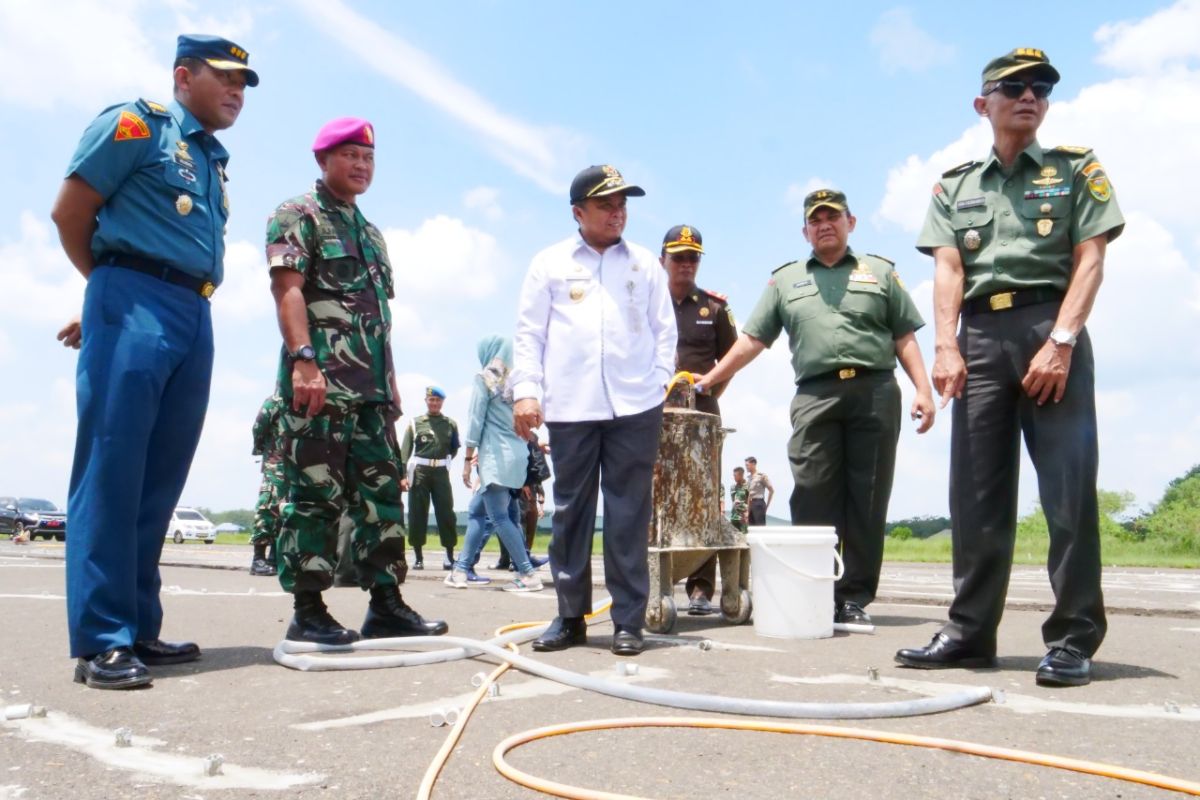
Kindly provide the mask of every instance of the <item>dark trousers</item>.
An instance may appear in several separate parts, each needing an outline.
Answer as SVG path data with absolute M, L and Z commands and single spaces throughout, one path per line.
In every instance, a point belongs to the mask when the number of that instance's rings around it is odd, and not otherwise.
M 409 490 L 409 525 L 408 536 L 410 544 L 417 548 L 423 548 L 427 540 L 428 515 L 431 499 L 434 510 L 441 544 L 443 548 L 454 548 L 458 542 L 457 519 L 453 507 L 453 498 L 448 469 L 442 466 L 437 467 L 417 465 L 414 470 L 413 483 Z
M 170 518 L 183 489 L 202 428 L 208 401 L 213 355 L 210 303 L 194 292 L 127 269 L 100 267 L 92 272 L 86 287 L 83 309 L 83 340 L 76 371 L 78 424 L 68 501 L 71 528 L 66 553 L 66 602 L 71 656 L 86 657 L 139 640 L 159 638 L 162 619 L 159 560 Z
M 598 493 L 603 490 L 603 539 L 606 586 L 612 598 L 611 618 L 615 624 L 641 629 L 644 625 L 649 586 L 647 556 L 653 468 L 656 460 L 662 420 L 662 405 L 640 413 L 601 421 L 547 423 L 555 466 L 553 531 L 549 549 L 550 564 L 557 592 L 560 617 L 582 617 L 592 610 L 591 563 Z
M 832 525 L 837 531 L 845 571 L 834 587 L 835 603 L 854 602 L 865 607 L 875 598 L 883 556 L 885 525 L 892 484 L 900 422 L 900 389 L 892 373 L 868 373 L 848 380 L 824 379 L 804 384 L 797 391 L 791 405 L 792 436 L 787 450 L 795 484 L 789 503 L 793 525 Z
M 767 508 L 765 498 L 754 498 L 749 500 L 748 513 L 748 526 L 764 526 L 766 523 L 766 514 Z
M 1057 302 L 964 317 L 958 341 L 968 369 L 966 386 L 953 408 L 950 490 L 955 592 L 946 632 L 953 638 L 992 648 L 1003 611 L 1013 555 L 1017 510 L 1020 440 L 1022 435 L 1038 477 L 1039 494 L 1049 529 L 1048 571 L 1056 605 L 1041 629 L 1047 647 L 1070 647 L 1090 657 L 1105 638 L 1106 621 L 1102 595 L 1097 496 L 1098 449 L 1094 391 L 1094 362 L 1089 336 L 1083 331 L 1074 349 L 1066 390 L 1061 402 L 1048 401 L 1040 407 L 1020 387 L 1030 361 L 1046 341 L 1059 309 Z

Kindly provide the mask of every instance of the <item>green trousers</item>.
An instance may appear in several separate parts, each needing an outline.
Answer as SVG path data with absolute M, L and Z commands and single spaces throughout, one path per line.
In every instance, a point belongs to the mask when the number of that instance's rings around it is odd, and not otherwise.
M 432 499 L 441 545 L 445 548 L 456 547 L 458 537 L 456 517 L 453 507 L 453 496 L 447 467 L 415 466 L 413 481 L 409 491 L 409 539 L 413 547 L 422 548 L 426 545 L 429 508 Z
M 281 522 L 280 506 L 287 495 L 283 459 L 264 460 L 262 481 L 260 487 L 260 492 L 256 506 L 253 531 L 251 538 L 251 544 L 256 546 L 260 544 L 267 545 L 276 540 Z

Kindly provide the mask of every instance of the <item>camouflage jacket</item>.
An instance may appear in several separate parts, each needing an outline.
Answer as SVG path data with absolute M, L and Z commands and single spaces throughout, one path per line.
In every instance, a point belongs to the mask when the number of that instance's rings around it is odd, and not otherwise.
M 388 300 L 393 297 L 392 271 L 382 233 L 364 218 L 357 206 L 338 201 L 318 179 L 312 191 L 283 202 L 268 220 L 265 249 L 270 269 L 293 269 L 304 276 L 303 294 L 307 304 L 309 330 L 317 364 L 326 378 L 329 403 L 391 402 L 393 366 L 390 342 L 391 316 Z M 282 398 L 290 400 L 292 365 L 285 348 L 281 355 L 277 388 Z
M 730 489 L 731 506 L 730 511 L 730 519 L 733 521 L 742 521 L 746 516 L 748 510 L 749 498 L 749 485 L 746 481 L 739 484 L 734 484 Z
M 280 427 L 279 416 L 286 407 L 285 403 L 277 396 L 273 395 L 265 400 L 256 417 L 252 430 L 252 455 L 263 457 L 264 464 L 282 458 L 282 444 L 280 440 Z

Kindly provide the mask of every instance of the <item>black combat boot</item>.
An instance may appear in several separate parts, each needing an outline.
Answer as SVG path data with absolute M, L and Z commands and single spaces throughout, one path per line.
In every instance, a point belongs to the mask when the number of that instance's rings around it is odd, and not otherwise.
M 267 546 L 265 542 L 259 541 L 254 544 L 254 548 L 250 570 L 250 574 L 256 576 L 268 576 L 274 574 L 267 559 L 266 550 Z
M 286 640 L 332 645 L 349 645 L 360 638 L 357 632 L 344 627 L 332 617 L 324 603 L 320 591 L 299 591 L 294 594 L 294 605 L 295 613 L 285 636 Z
M 384 638 L 410 636 L 434 636 L 448 633 L 448 625 L 442 620 L 427 621 L 418 613 L 403 601 L 398 586 L 377 586 L 370 589 L 370 600 L 367 613 L 361 628 L 363 638 Z
M 422 546 L 413 545 L 414 557 L 414 561 L 412 567 L 413 570 L 424 570 L 424 566 L 422 550 Z

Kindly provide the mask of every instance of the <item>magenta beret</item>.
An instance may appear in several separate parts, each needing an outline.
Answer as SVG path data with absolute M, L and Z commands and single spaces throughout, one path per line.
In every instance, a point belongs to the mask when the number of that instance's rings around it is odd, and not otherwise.
M 314 141 L 312 148 L 313 152 L 320 152 L 344 143 L 350 143 L 374 147 L 375 141 L 373 126 L 365 119 L 349 117 L 343 117 L 332 120 L 324 125 L 319 131 Z

